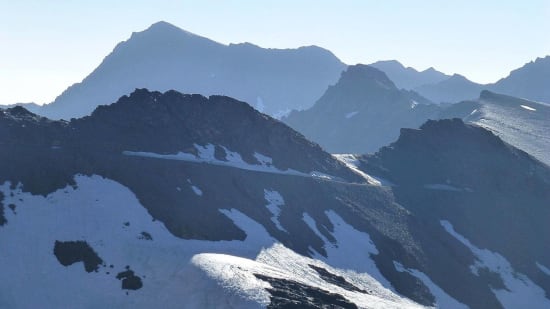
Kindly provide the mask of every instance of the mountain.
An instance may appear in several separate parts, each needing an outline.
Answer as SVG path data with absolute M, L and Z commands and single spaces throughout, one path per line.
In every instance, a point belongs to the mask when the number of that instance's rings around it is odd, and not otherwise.
M 292 109 L 303 109 L 320 97 L 327 86 L 334 83 L 345 66 L 340 60 L 327 50 L 313 46 L 290 49 L 265 49 L 249 43 L 224 45 L 180 29 L 166 22 L 159 22 L 144 31 L 135 33 L 126 41 L 119 43 L 94 71 L 89 74 L 82 82 L 72 85 L 52 102 L 40 109 L 39 114 L 55 119 L 68 119 L 88 115 L 99 105 L 108 104 L 136 88 L 147 88 L 160 91 L 175 90 L 188 93 L 199 93 L 205 95 L 219 94 L 231 96 L 250 103 L 258 109 L 272 115 L 281 115 Z
M 441 118 L 459 117 L 466 121 L 477 124 L 485 128 L 490 130 L 507 142 L 525 151 L 550 166 L 550 105 L 526 100 L 487 91 L 482 91 L 478 99 L 474 101 L 461 102 L 449 107 L 446 111 L 441 114 Z
M 536 60 L 526 64 L 524 66 L 513 71 L 506 77 L 493 84 L 490 90 L 500 93 L 506 94 L 534 101 L 540 101 L 550 103 L 550 90 L 548 86 L 550 83 L 550 55 L 543 58 L 537 58 Z
M 549 240 L 550 231 L 546 221 L 550 214 L 550 175 L 548 167 L 524 152 L 516 149 L 481 127 L 465 124 L 459 119 L 426 122 L 419 130 L 403 129 L 398 140 L 375 154 L 359 158 L 359 168 L 372 175 L 382 177 L 393 184 L 392 190 L 398 203 L 424 220 L 426 224 L 440 225 L 476 258 L 472 261 L 461 261 L 470 267 L 470 272 L 479 277 L 491 278 L 491 287 L 502 306 L 508 308 L 543 308 L 549 304 L 550 273 L 548 267 L 550 260 Z M 449 275 L 448 280 L 453 281 L 457 278 Z M 462 255 L 455 253 L 458 260 Z
M 328 88 L 324 95 L 308 110 L 292 112 L 288 117 L 283 119 L 286 123 L 312 140 L 318 143 L 326 150 L 333 153 L 358 153 L 373 152 L 398 138 L 400 127 L 417 127 L 428 119 L 436 116 L 441 109 L 413 91 L 399 90 L 389 78 L 381 71 L 373 67 L 362 65 L 355 65 L 348 68 L 341 76 L 337 84 Z
M 3 108 L 10 108 L 14 107 L 19 106 L 23 107 L 29 111 L 34 112 L 32 113 L 37 113 L 40 111 L 41 105 L 39 105 L 33 102 L 28 102 L 30 103 L 17 103 L 5 105 L 0 105 L 2 109 Z
M 395 84 L 398 88 L 403 89 L 411 90 L 426 84 L 435 84 L 449 78 L 450 76 L 438 71 L 431 67 L 423 71 L 418 71 L 411 67 L 406 67 L 396 60 L 388 60 L 386 61 L 380 61 L 370 64 L 370 66 L 374 67 L 384 72 Z
M 454 75 L 440 82 L 433 84 L 422 85 L 414 89 L 418 93 L 431 100 L 438 103 L 454 103 L 466 100 L 477 98 L 479 94 L 486 86 L 475 83 L 463 76 L 455 73 Z
M 443 308 L 488 308 L 547 308 L 550 277 L 547 234 L 549 168 L 483 129 L 454 121 L 427 122 L 420 130 L 403 130 L 398 141 L 371 157 L 333 157 L 284 124 L 251 108 L 245 103 L 223 96 L 186 95 L 173 91 L 162 93 L 140 89 L 108 106 L 100 106 L 89 116 L 68 121 L 53 121 L 17 107 L 0 111 L 0 264 L 7 280 L 0 280 L 0 307 L 130 307 L 251 308 L 419 308 L 433 305 Z M 366 173 L 386 178 L 377 181 Z

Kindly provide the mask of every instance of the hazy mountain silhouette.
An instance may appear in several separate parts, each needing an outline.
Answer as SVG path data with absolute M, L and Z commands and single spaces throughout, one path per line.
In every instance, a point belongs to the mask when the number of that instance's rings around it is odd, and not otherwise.
M 454 75 L 442 81 L 435 84 L 423 85 L 414 89 L 416 91 L 427 98 L 437 103 L 453 103 L 465 100 L 477 98 L 478 95 L 486 86 L 478 84 L 469 80 L 465 77 L 455 73 Z
M 399 88 L 411 90 L 423 85 L 430 84 L 434 84 L 442 81 L 450 77 L 450 76 L 438 71 L 431 67 L 423 71 L 418 71 L 411 67 L 406 67 L 396 60 L 389 60 L 385 61 L 378 61 L 369 65 L 384 72 L 395 84 Z
M 265 49 L 248 43 L 224 45 L 185 31 L 165 22 L 157 22 L 144 31 L 135 33 L 126 41 L 119 43 L 97 68 L 80 83 L 74 84 L 65 91 L 52 103 L 41 109 L 41 114 L 54 119 L 78 117 L 89 114 L 99 105 L 111 103 L 121 96 L 132 91 L 136 88 L 145 88 L 163 91 L 172 89 L 188 93 L 199 93 L 205 95 L 219 94 L 228 95 L 250 103 L 258 109 L 273 115 L 292 109 L 303 109 L 320 97 L 327 86 L 336 82 L 345 65 L 329 51 L 315 46 L 303 47 L 295 49 Z
M 308 110 L 292 112 L 284 121 L 307 137 L 321 145 L 326 150 L 333 153 L 359 153 L 372 152 L 396 139 L 399 135 L 399 129 L 403 127 L 417 127 L 428 119 L 437 115 L 441 108 L 414 92 L 398 89 L 385 73 L 373 67 L 364 65 L 349 66 L 336 85 L 329 87 L 323 96 Z
M 522 67 L 512 71 L 507 77 L 500 80 L 493 85 L 492 85 L 490 89 L 497 92 L 535 101 L 540 101 L 550 103 L 550 55 L 543 58 L 539 58 L 526 64 Z

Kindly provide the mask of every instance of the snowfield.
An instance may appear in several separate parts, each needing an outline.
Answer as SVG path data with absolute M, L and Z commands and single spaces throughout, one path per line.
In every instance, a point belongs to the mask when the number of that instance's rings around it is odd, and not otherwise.
M 97 176 L 76 175 L 75 186 L 68 186 L 45 196 L 38 196 L 23 192 L 21 186 L 12 187 L 8 181 L 0 186 L 0 190 L 5 196 L 4 205 L 14 205 L 5 211 L 7 223 L 0 228 L 0 241 L 3 245 L 0 263 L 5 266 L 3 276 L 9 280 L 0 280 L 0 308 L 39 308 L 46 304 L 54 308 L 130 308 L 252 308 L 263 307 L 269 303 L 268 283 L 257 278 L 253 274 L 259 274 L 291 280 L 338 294 L 364 308 L 420 308 L 417 304 L 394 293 L 369 256 L 378 252 L 367 234 L 356 231 L 333 212 L 326 213 L 335 226 L 334 235 L 337 243 L 325 243 L 329 257 L 316 259 L 300 256 L 273 239 L 261 225 L 237 210 L 224 208 L 220 210 L 248 235 L 245 241 L 205 241 L 180 239 L 172 235 L 161 222 L 154 220 L 129 189 L 114 181 Z M 67 266 L 61 265 L 53 251 L 55 242 L 85 241 L 102 261 L 96 271 L 86 272 L 81 261 Z M 333 274 L 340 276 L 363 292 L 348 290 L 324 280 L 310 265 L 320 267 Z M 144 286 L 135 290 L 123 290 L 116 275 L 128 269 L 132 270 Z M 284 198 L 274 191 L 265 190 L 267 205 L 272 209 L 276 219 L 276 207 L 284 207 Z M 316 225 L 310 216 L 311 227 Z M 143 237 L 144 232 L 151 237 Z
M 150 152 L 123 151 L 123 154 L 129 156 L 135 156 L 171 160 L 175 160 L 198 163 L 204 163 L 235 168 L 252 171 L 268 173 L 307 177 L 311 177 L 326 180 L 341 180 L 340 178 L 325 174 L 317 171 L 313 171 L 308 174 L 291 169 L 281 170 L 272 165 L 272 158 L 255 152 L 254 156 L 260 164 L 250 164 L 244 161 L 239 153 L 231 151 L 225 147 L 221 146 L 226 153 L 225 161 L 217 159 L 214 155 L 215 149 L 215 145 L 209 144 L 204 146 L 193 144 L 197 150 L 198 156 L 191 153 L 179 152 L 176 154 L 162 154 Z
M 499 275 L 507 289 L 491 289 L 504 308 L 550 308 L 550 299 L 546 298 L 544 290 L 523 274 L 517 273 L 503 256 L 487 249 L 481 249 L 477 247 L 464 237 L 454 230 L 453 226 L 449 221 L 441 220 L 441 224 L 447 232 L 469 248 L 477 259 L 474 265 L 470 267 L 472 272 L 477 275 L 479 270 L 483 268 L 487 269 L 494 273 Z

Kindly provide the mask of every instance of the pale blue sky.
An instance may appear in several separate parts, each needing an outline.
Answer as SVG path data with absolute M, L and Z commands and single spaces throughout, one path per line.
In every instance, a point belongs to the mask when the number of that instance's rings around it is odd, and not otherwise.
M 164 20 L 191 32 L 225 43 L 251 42 L 264 47 L 289 48 L 305 45 L 316 45 L 329 49 L 346 64 L 369 63 L 379 60 L 396 59 L 408 66 L 423 69 L 432 66 L 446 73 L 460 73 L 477 82 L 494 82 L 525 63 L 550 54 L 550 0 L 513 1 L 501 0 L 426 0 L 422 1 L 388 0 L 302 0 L 243 0 L 239 1 L 205 0 L 190 1 L 160 0 L 96 1 L 58 0 L 0 0 L 0 104 L 34 101 L 38 103 L 49 103 L 68 86 L 81 80 L 95 68 L 117 43 L 128 38 L 133 31 L 142 31 L 155 21 Z

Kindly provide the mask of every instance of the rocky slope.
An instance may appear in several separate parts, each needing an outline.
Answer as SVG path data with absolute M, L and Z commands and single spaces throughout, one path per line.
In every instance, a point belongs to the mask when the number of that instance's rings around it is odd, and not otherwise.
M 393 190 L 397 202 L 430 224 L 440 224 L 475 255 L 475 262 L 471 264 L 471 272 L 480 277 L 491 278 L 491 285 L 501 304 L 509 308 L 532 307 L 547 307 L 550 279 L 547 267 L 550 257 L 548 247 L 550 231 L 545 222 L 550 215 L 548 204 L 550 200 L 550 173 L 548 167 L 525 153 L 512 147 L 490 132 L 478 126 L 464 124 L 460 119 L 428 121 L 419 130 L 403 129 L 398 140 L 375 154 L 362 157 L 360 168 L 364 171 L 384 178 L 393 184 Z
M 250 103 L 260 110 L 273 115 L 282 114 L 289 109 L 303 109 L 320 97 L 327 86 L 334 83 L 345 66 L 329 51 L 313 46 L 294 49 L 264 49 L 249 43 L 224 45 L 185 31 L 165 22 L 160 22 L 143 31 L 135 33 L 126 41 L 119 43 L 97 68 L 79 83 L 72 85 L 52 102 L 39 110 L 39 114 L 56 119 L 67 119 L 88 115 L 99 105 L 108 104 L 137 88 L 146 88 L 159 91 L 176 90 L 187 93 L 198 93 L 204 95 L 227 95 Z
M 183 95 L 173 91 L 163 93 L 138 90 L 109 106 L 100 107 L 90 116 L 68 122 L 47 120 L 18 107 L 0 112 L 0 238 L 2 271 L 9 279 L 0 281 L 0 307 L 106 307 L 176 307 L 182 304 L 192 308 L 322 307 L 411 308 L 434 305 L 444 308 L 514 308 L 505 296 L 524 301 L 528 295 L 533 308 L 547 306 L 548 276 L 544 271 L 550 265 L 542 232 L 536 247 L 532 233 L 545 231 L 539 221 L 547 214 L 542 201 L 547 198 L 547 168 L 482 129 L 470 129 L 444 122 L 434 127 L 429 122 L 418 135 L 405 133 L 398 143 L 368 162 L 368 171 L 387 178 L 399 186 L 380 186 L 367 175 L 355 172 L 285 125 L 232 98 L 215 96 Z M 475 236 L 462 218 L 470 218 L 473 212 L 458 202 L 463 195 L 480 204 L 480 220 L 487 219 L 497 203 L 505 202 L 496 222 L 520 216 L 517 226 L 490 224 L 474 226 L 480 233 Z M 489 267 L 471 267 L 479 264 L 479 254 L 465 243 L 497 251 L 510 263 L 505 272 Z M 429 179 L 428 187 L 409 186 L 410 170 L 396 170 L 384 154 L 394 148 L 401 165 L 408 160 L 420 170 L 417 185 Z M 479 141 L 486 142 L 482 159 L 495 158 L 485 177 L 462 176 L 460 167 L 472 172 L 481 167 L 471 153 Z M 422 209 L 444 204 L 453 209 L 444 216 L 435 210 L 430 217 Z M 474 144 L 452 155 L 444 156 L 454 146 L 449 137 L 457 138 L 458 146 Z M 425 204 L 410 202 L 425 192 L 434 192 Z M 520 201 L 531 206 L 533 216 L 518 211 Z M 493 237 L 509 228 L 515 233 L 495 242 Z M 468 191 L 441 190 L 465 185 L 474 190 L 471 198 Z M 431 173 L 430 168 L 446 167 L 437 158 L 454 167 Z M 412 135 L 412 149 L 399 146 Z M 508 171 L 496 170 L 500 163 L 513 167 Z M 439 183 L 446 172 L 451 182 Z M 448 162 L 464 155 L 466 161 Z M 404 195 L 412 187 L 415 194 Z M 503 180 L 491 185 L 492 178 Z

